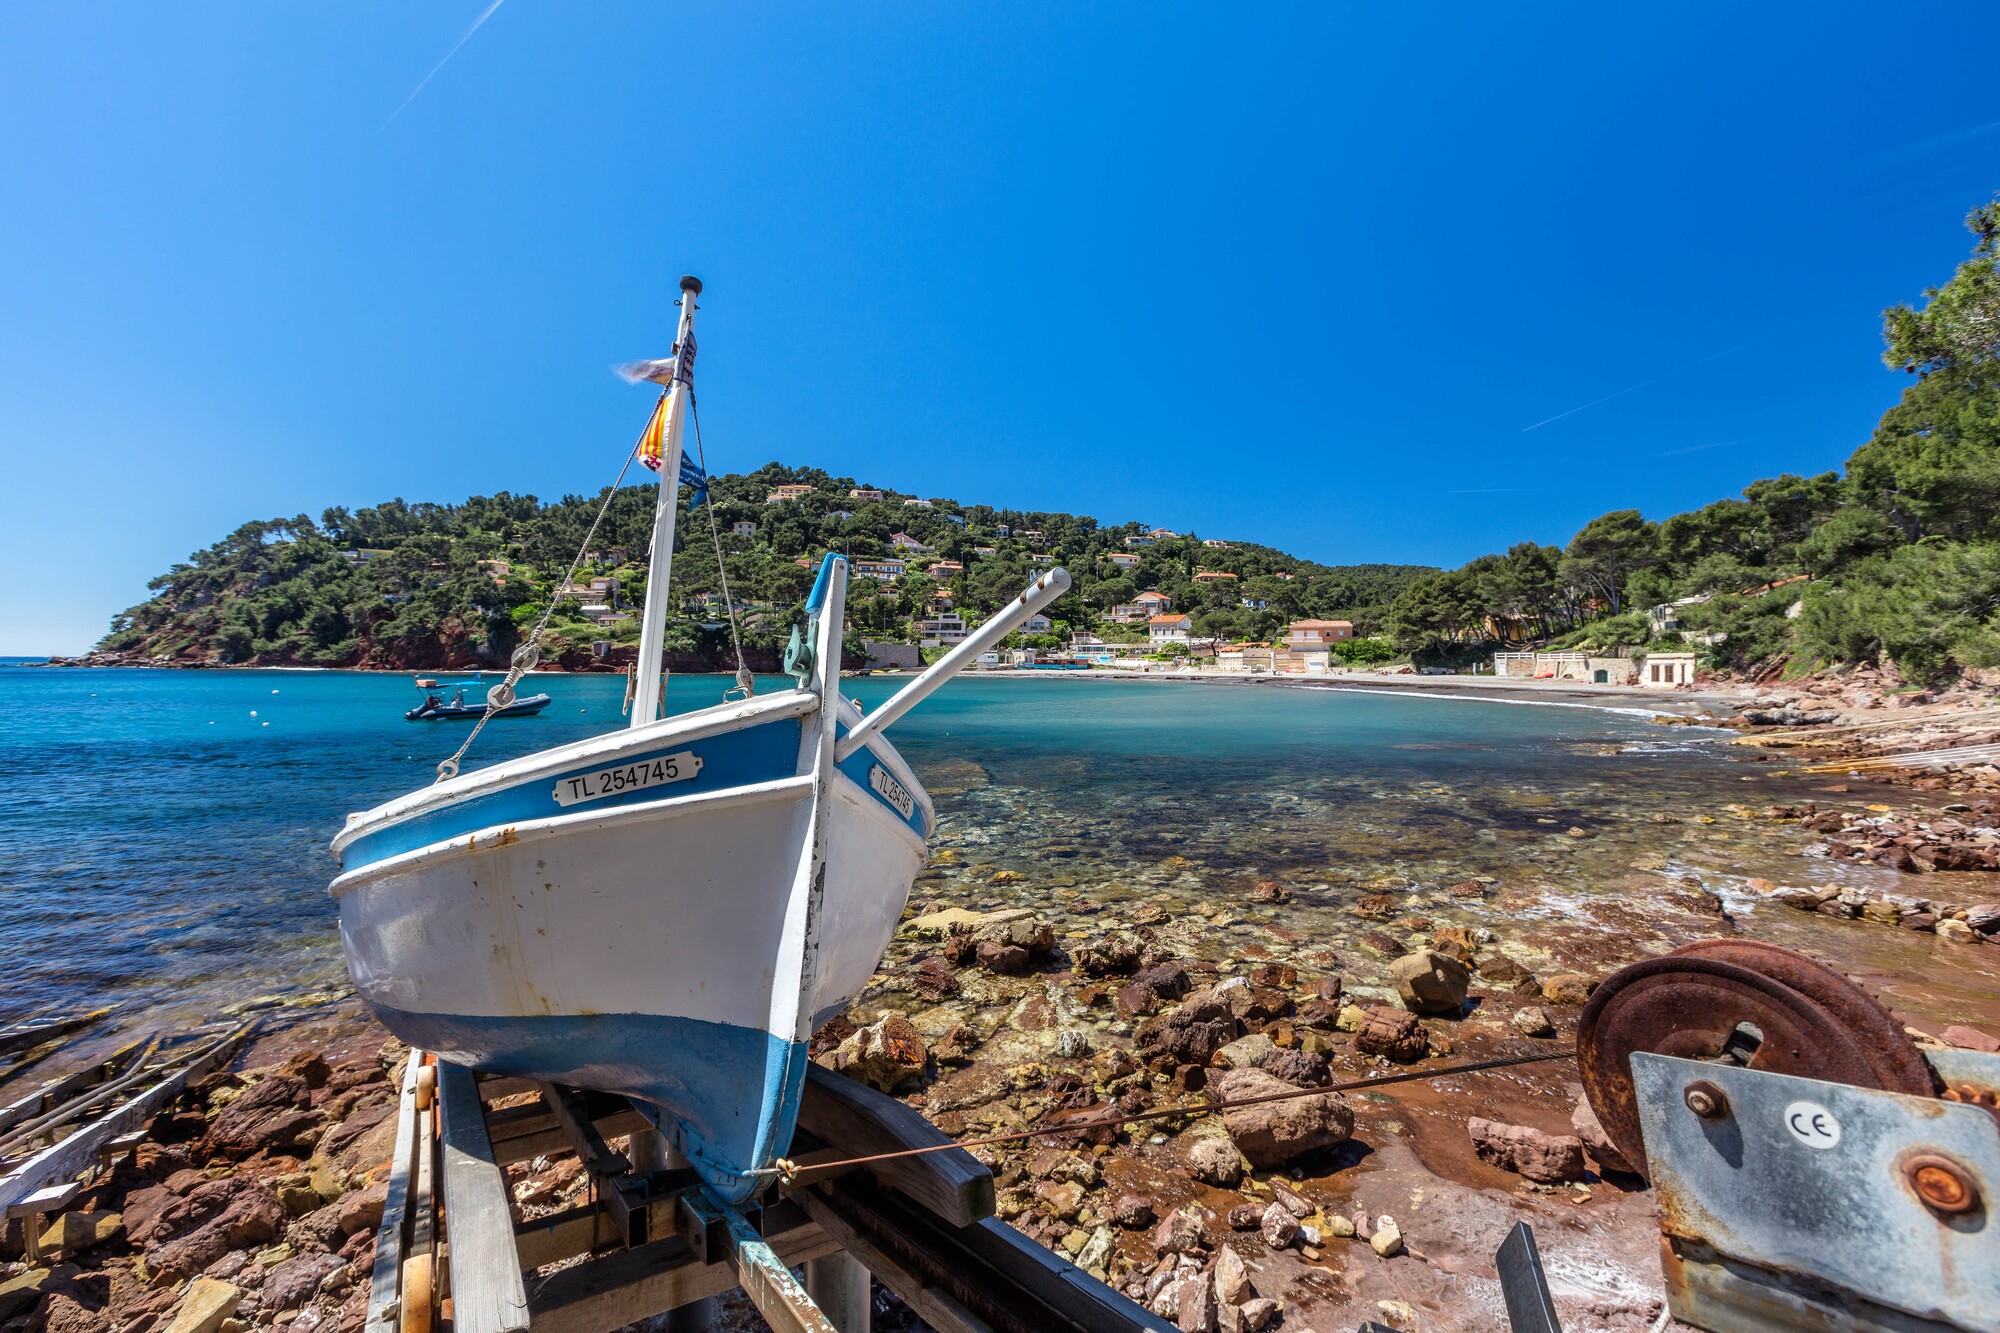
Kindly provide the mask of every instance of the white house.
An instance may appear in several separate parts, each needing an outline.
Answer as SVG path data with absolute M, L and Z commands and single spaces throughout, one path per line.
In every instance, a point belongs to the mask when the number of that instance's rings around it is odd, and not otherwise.
M 1135 568 L 1141 563 L 1141 559 L 1138 555 L 1127 552 L 1113 552 L 1108 554 L 1107 559 L 1120 569 L 1130 569 Z
M 732 523 L 731 530 L 732 535 L 743 537 L 753 537 L 757 530 L 757 526 L 754 522 L 746 520 L 739 520 Z
M 921 646 L 930 647 L 954 645 L 963 641 L 969 632 L 966 622 L 962 616 L 955 614 L 943 614 L 920 619 L 916 624 Z
M 898 548 L 917 553 L 927 553 L 935 549 L 928 546 L 904 532 L 897 532 L 892 535 L 890 540 L 892 545 Z
M 871 559 L 857 558 L 850 564 L 850 579 L 865 578 L 880 582 L 889 582 L 903 577 L 907 569 L 907 561 L 895 558 Z
M 1190 636 L 1191 618 L 1180 612 L 1153 616 L 1148 622 L 1148 638 L 1154 644 L 1174 643 L 1187 644 Z

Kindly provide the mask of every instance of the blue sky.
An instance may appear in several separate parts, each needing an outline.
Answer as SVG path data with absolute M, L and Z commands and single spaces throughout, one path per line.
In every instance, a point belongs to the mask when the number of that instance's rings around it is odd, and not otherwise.
M 606 367 L 666 351 L 677 275 L 702 275 L 703 425 L 718 470 L 803 462 L 934 496 L 1081 512 L 1269 542 L 1321 560 L 1459 562 L 1522 538 L 1562 542 L 1599 511 L 1634 505 L 1659 518 L 1775 473 L 1837 467 L 1902 387 L 1879 363 L 1879 308 L 1943 279 L 1968 248 L 1959 218 L 2000 186 L 2000 118 L 1991 99 L 1991 12 L 1974 4 L 1770 6 L 714 6 L 506 2 L 421 86 L 488 3 L 152 6 L 22 2 L 0 8 L 0 550 L 0 652 L 79 651 L 166 566 L 248 518 L 487 491 L 592 492 L 611 478 L 649 406 Z

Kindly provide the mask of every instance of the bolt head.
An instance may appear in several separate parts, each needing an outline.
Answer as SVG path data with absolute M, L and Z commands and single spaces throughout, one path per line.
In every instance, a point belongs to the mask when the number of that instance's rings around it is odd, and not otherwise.
M 1712 1083 L 1701 1081 L 1688 1085 L 1684 1093 L 1684 1102 L 1693 1113 L 1705 1119 L 1714 1118 L 1723 1114 L 1728 1106 L 1726 1095 Z
M 1918 1198 L 1929 1208 L 1940 1215 L 1953 1216 L 1973 1211 L 1980 1205 L 1978 1188 L 1958 1164 L 1946 1158 L 1927 1154 L 1911 1161 L 1907 1168 L 1907 1177 Z

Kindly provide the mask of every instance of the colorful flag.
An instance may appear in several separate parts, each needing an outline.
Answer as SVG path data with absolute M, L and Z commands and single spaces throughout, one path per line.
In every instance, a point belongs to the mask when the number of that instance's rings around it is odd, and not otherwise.
M 637 446 L 638 457 L 645 466 L 656 473 L 662 471 L 669 394 L 662 394 Z M 684 451 L 679 465 L 679 483 L 694 488 L 689 505 L 698 505 L 707 499 L 708 479 L 699 464 Z
M 652 471 L 658 472 L 662 470 L 668 394 L 663 393 L 656 404 L 654 411 L 638 443 L 637 449 L 639 460 Z
M 668 358 L 628 363 L 614 368 L 614 372 L 629 383 L 636 383 L 648 381 L 665 385 L 672 384 L 677 368 L 676 358 Z

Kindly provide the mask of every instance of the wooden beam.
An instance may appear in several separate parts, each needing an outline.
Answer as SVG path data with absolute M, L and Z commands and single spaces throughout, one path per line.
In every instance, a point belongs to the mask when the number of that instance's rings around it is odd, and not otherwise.
M 484 1123 L 484 1109 L 472 1070 L 440 1059 L 437 1068 L 443 1198 L 449 1239 L 454 1328 L 460 1333 L 525 1333 L 529 1326 L 528 1309 L 503 1168 L 494 1162 Z
M 84 1014 L 19 1023 L 0 1029 L 0 1053 L 8 1053 L 34 1046 L 97 1022 L 111 1012 L 107 1007 Z
M 720 1201 L 704 1187 L 683 1194 L 683 1204 L 701 1226 L 720 1228 L 724 1255 L 743 1290 L 775 1333 L 839 1333 L 765 1238 L 752 1229 L 740 1212 Z
M 496 1162 L 503 1166 L 516 1162 L 570 1150 L 570 1140 L 553 1115 L 541 1105 L 489 1112 L 488 1124 Z M 591 1122 L 600 1138 L 609 1139 L 652 1128 L 652 1122 L 641 1113 L 627 1105 L 617 1110 L 593 1116 Z
M 797 1124 L 814 1137 L 853 1158 L 953 1142 L 911 1107 L 814 1063 L 809 1065 Z M 967 1152 L 955 1149 L 872 1164 L 866 1168 L 880 1181 L 952 1226 L 966 1226 L 994 1214 L 994 1190 L 991 1172 Z
M 878 1280 L 893 1290 L 924 1322 L 939 1333 L 994 1333 L 993 1327 L 977 1317 L 948 1292 L 926 1280 L 923 1275 L 912 1269 L 828 1204 L 815 1190 L 808 1189 L 792 1196 L 839 1247 L 858 1260 Z
M 622 1251 L 562 1270 L 536 1282 L 531 1300 L 534 1333 L 603 1333 L 728 1291 L 739 1284 L 728 1263 L 701 1264 L 680 1238 L 672 1237 L 635 1249 Z M 767 1241 L 783 1264 L 797 1265 L 838 1251 L 839 1245 L 793 1209 L 781 1207 L 768 1214 L 775 1224 L 781 1211 L 791 1218 L 782 1229 L 774 1225 Z
M 249 1030 L 247 1022 L 205 1047 L 171 1076 L 34 1156 L 0 1180 L 0 1206 L 13 1203 L 45 1185 L 72 1178 L 94 1162 L 99 1145 L 120 1134 L 144 1124 L 179 1097 L 191 1081 L 201 1077 L 228 1060 Z
M 0 1109 L 0 1130 L 5 1130 L 27 1119 L 40 1116 L 54 1109 L 64 1095 L 104 1082 L 119 1073 L 144 1044 L 144 1039 L 137 1039 L 119 1048 L 95 1064 L 44 1084 L 38 1089 Z
M 371 1285 L 365 1333 L 390 1333 L 397 1328 L 402 1266 L 406 1244 L 417 1139 L 416 1081 L 425 1053 L 412 1048 L 407 1062 L 399 1099 L 398 1123 L 384 1210 L 378 1230 L 370 1281 Z

